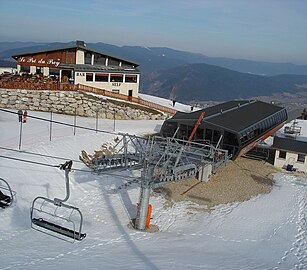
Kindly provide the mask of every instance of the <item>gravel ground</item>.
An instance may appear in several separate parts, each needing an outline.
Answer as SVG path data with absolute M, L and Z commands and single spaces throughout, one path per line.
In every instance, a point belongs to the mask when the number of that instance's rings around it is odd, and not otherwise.
M 274 183 L 272 173 L 280 171 L 270 164 L 263 161 L 244 158 L 238 158 L 237 160 L 228 162 L 226 167 L 222 165 L 216 173 L 210 177 L 209 182 L 200 182 L 195 179 L 189 179 L 185 181 L 174 183 L 164 185 L 164 186 L 154 190 L 154 194 L 163 194 L 169 203 L 180 201 L 190 201 L 206 207 L 203 208 L 210 210 L 220 204 L 224 204 L 248 200 L 252 197 L 270 192 Z

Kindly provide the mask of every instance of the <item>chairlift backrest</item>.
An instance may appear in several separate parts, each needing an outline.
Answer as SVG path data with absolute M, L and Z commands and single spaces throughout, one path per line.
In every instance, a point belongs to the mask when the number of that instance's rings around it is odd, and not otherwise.
M 12 204 L 14 199 L 13 192 L 10 186 L 7 181 L 2 178 L 0 178 L 0 204 L 1 208 L 5 208 L 11 205 Z
M 35 198 L 32 203 L 31 212 L 31 227 L 39 231 L 43 232 L 61 239 L 66 240 L 67 237 L 74 240 L 81 240 L 85 238 L 86 234 L 82 232 L 83 220 L 83 216 L 81 212 L 77 207 L 63 203 L 68 200 L 70 195 L 69 186 L 69 173 L 72 167 L 72 161 L 68 161 L 62 165 L 58 168 L 65 170 L 66 192 L 66 196 L 64 199 L 54 198 L 53 200 L 45 197 L 40 196 Z

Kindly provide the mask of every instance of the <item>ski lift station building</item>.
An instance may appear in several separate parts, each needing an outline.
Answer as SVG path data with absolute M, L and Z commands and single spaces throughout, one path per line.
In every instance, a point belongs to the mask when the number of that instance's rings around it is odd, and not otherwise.
M 287 122 L 287 112 L 285 108 L 259 101 L 253 100 L 236 100 L 220 104 L 190 113 L 178 112 L 171 118 L 165 121 L 161 129 L 162 136 L 175 137 L 179 139 L 187 139 L 190 135 L 194 127 L 202 112 L 206 113 L 193 138 L 193 141 L 206 143 L 215 145 L 219 148 L 227 150 L 233 160 L 240 156 L 245 154 L 261 142 L 281 128 Z

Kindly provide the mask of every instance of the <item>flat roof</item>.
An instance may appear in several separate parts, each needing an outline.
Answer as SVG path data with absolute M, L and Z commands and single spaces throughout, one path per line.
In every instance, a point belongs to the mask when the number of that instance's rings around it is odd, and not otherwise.
M 272 147 L 274 149 L 280 150 L 287 151 L 304 154 L 307 154 L 307 142 L 305 141 L 297 140 L 293 138 L 283 138 L 275 135 Z
M 224 111 L 224 112 L 231 109 L 238 107 L 239 103 L 241 105 L 251 102 L 247 100 L 233 100 L 235 101 L 230 101 L 223 103 L 210 107 L 204 109 L 189 113 L 182 112 L 178 112 L 171 118 L 173 119 L 188 120 L 192 119 L 193 120 L 197 120 L 202 112 L 204 111 L 205 115 L 204 119 L 209 118 L 207 117 L 212 116 Z
M 283 108 L 267 103 L 259 101 L 254 101 L 256 102 L 248 103 L 244 106 L 237 107 L 236 109 L 229 111 L 224 114 L 222 113 L 208 120 L 204 119 L 205 122 L 211 123 L 215 125 L 222 126 L 227 129 L 239 132 L 249 127 L 279 111 L 283 110 Z
M 169 119 L 171 121 L 182 122 L 186 123 L 188 121 L 197 121 L 200 115 L 204 110 L 205 116 L 203 119 L 203 123 L 209 123 L 218 126 L 220 126 L 225 129 L 237 132 L 239 132 L 247 128 L 268 117 L 273 114 L 285 109 L 282 107 L 260 101 L 252 100 L 234 100 L 207 108 L 191 113 L 187 113 L 177 112 L 173 118 Z

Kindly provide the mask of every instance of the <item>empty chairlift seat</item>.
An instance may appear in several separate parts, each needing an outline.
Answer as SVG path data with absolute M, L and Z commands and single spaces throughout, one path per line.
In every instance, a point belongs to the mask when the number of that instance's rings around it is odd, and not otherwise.
M 68 176 L 72 166 L 72 160 L 62 165 L 59 169 L 65 170 L 66 192 L 66 196 L 64 199 L 54 198 L 53 200 L 45 197 L 40 196 L 35 198 L 32 203 L 31 212 L 31 226 L 32 228 L 45 233 L 67 241 L 81 240 L 85 238 L 86 234 L 82 232 L 83 222 L 83 216 L 81 212 L 77 207 L 70 205 L 65 202 L 70 198 L 69 180 L 69 176 Z
M 7 181 L 2 178 L 0 178 L 0 207 L 4 209 L 5 208 L 9 207 L 13 202 L 14 196 L 13 197 L 13 192 L 10 186 Z

